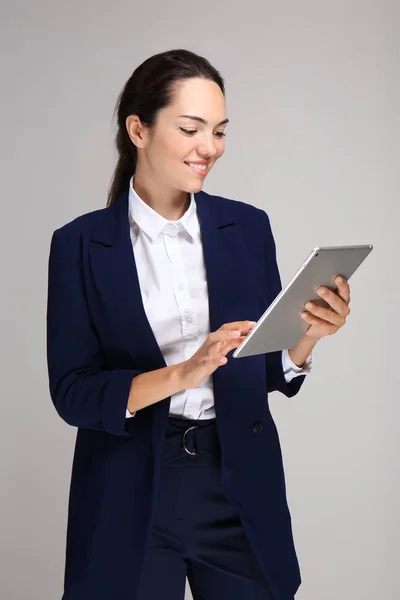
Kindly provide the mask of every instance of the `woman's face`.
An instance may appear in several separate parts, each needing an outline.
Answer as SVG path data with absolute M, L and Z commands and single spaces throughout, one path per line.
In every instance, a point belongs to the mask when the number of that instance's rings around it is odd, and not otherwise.
M 159 111 L 154 128 L 150 132 L 145 127 L 138 154 L 138 170 L 152 178 L 153 183 L 171 189 L 188 192 L 200 191 L 206 176 L 217 160 L 224 152 L 225 143 L 224 132 L 227 122 L 225 100 L 222 91 L 215 82 L 200 78 L 194 78 L 180 82 L 176 87 L 172 103 Z

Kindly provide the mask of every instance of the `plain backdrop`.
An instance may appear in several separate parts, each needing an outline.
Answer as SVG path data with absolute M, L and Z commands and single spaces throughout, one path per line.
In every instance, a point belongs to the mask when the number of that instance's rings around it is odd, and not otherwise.
M 62 594 L 68 491 L 76 430 L 60 420 L 49 398 L 45 346 L 45 319 L 49 241 L 53 230 L 81 214 L 105 206 L 107 189 L 115 163 L 113 109 L 119 92 L 135 68 L 151 54 L 182 46 L 206 56 L 221 72 L 226 81 L 228 117 L 226 152 L 207 179 L 204 190 L 261 207 L 270 214 L 283 284 L 287 283 L 313 246 L 373 243 L 375 249 L 352 279 L 352 312 L 346 325 L 337 335 L 322 340 L 315 349 L 313 371 L 297 397 L 290 399 L 274 392 L 270 405 L 280 433 L 295 540 L 303 578 L 296 600 L 399 600 L 399 417 L 399 205 L 399 72 L 400 6 L 397 1 L 315 0 L 271 0 L 180 2 L 109 0 L 30 1 L 2 0 L 0 10 L 1 112 L 1 377 L 0 596 L 7 600 L 57 600 Z

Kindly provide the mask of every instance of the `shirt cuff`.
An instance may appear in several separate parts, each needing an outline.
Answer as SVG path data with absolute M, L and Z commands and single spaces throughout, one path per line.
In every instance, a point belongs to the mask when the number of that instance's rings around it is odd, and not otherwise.
M 312 351 L 307 358 L 303 366 L 304 367 L 299 367 L 293 363 L 290 357 L 287 349 L 282 351 L 282 364 L 286 382 L 288 383 L 294 378 L 301 375 L 305 375 L 311 373 L 312 369 Z
M 136 412 L 136 410 L 134 413 L 130 413 L 128 409 L 126 409 L 126 418 L 131 418 L 135 416 Z

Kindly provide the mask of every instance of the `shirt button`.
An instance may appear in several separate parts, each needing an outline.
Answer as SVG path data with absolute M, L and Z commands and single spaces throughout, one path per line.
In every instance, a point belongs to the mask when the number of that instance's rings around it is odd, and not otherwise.
M 179 290 L 183 290 L 185 286 L 183 286 L 185 285 L 181 283 L 177 286 Z
M 191 323 L 193 321 L 192 317 L 188 316 L 186 318 L 186 322 Z
M 263 428 L 262 423 L 260 422 L 256 422 L 253 427 L 253 434 L 257 434 L 261 432 Z

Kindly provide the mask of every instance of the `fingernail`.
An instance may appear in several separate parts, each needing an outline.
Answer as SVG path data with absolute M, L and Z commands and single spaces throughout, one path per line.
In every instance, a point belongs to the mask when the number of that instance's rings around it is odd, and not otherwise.
M 233 333 L 232 334 L 237 337 L 240 336 L 240 331 L 235 330 L 231 332 Z
M 257 323 L 254 321 L 248 321 L 248 325 L 254 325 Z
M 326 289 L 324 287 L 320 287 L 322 288 L 319 288 L 318 292 L 322 294 L 325 294 L 326 293 Z

